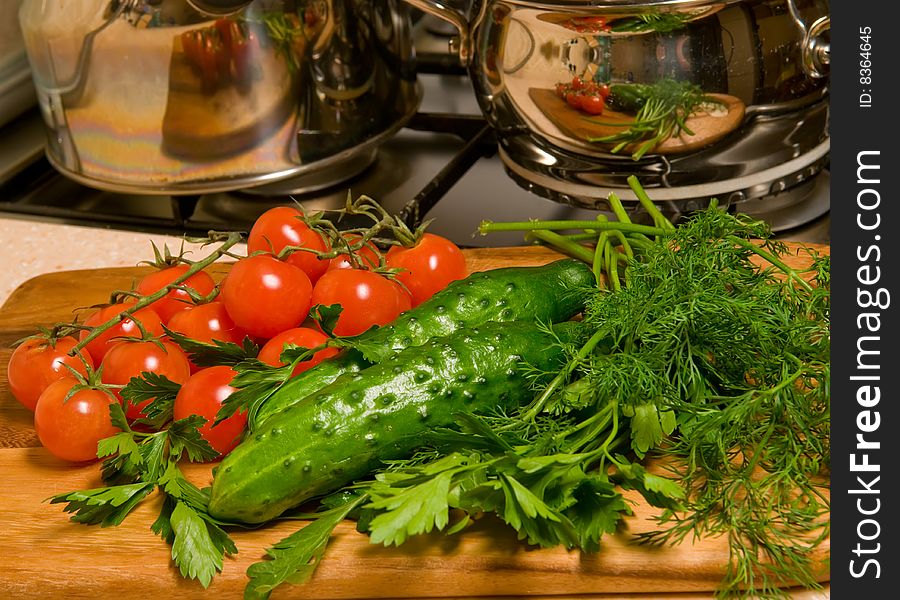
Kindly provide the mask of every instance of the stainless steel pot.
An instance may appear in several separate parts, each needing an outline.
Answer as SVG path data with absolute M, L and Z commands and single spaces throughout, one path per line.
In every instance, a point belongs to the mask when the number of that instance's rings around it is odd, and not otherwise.
M 296 179 L 301 189 L 306 178 L 318 187 L 353 175 L 373 161 L 378 144 L 398 130 L 417 109 L 422 95 L 414 71 L 409 10 L 400 0 L 252 0 L 100 0 L 58 1 L 24 0 L 18 15 L 48 136 L 47 157 L 59 171 L 87 185 L 109 190 L 153 194 L 184 194 L 245 188 Z
M 814 175 L 826 164 L 828 151 L 829 9 L 827 0 L 478 0 L 466 14 L 433 0 L 407 0 L 410 4 L 454 24 L 459 30 L 458 53 L 468 66 L 481 109 L 498 134 L 501 155 L 510 174 L 523 185 L 556 200 L 594 208 L 612 191 L 633 200 L 624 179 L 634 174 L 661 200 L 685 200 L 711 196 L 740 201 L 776 192 Z M 637 114 L 613 110 L 608 103 L 602 115 L 593 115 L 567 102 L 556 90 L 575 78 L 582 84 L 644 83 L 653 86 L 667 81 L 693 86 L 713 101 L 695 106 L 684 126 L 641 155 L 638 142 L 619 147 L 609 138 L 633 125 Z

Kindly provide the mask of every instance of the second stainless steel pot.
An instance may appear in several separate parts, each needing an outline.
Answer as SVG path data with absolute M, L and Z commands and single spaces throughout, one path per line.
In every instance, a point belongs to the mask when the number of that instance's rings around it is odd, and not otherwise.
M 663 188 L 654 196 L 662 200 L 737 193 L 737 197 L 764 194 L 812 175 L 824 166 L 828 149 L 829 18 L 827 0 L 561 0 L 537 2 L 525 0 L 478 0 L 467 15 L 432 0 L 406 0 L 411 4 L 452 23 L 461 30 L 457 50 L 468 66 L 481 109 L 498 134 L 501 155 L 511 173 L 525 185 L 555 199 L 591 206 L 614 188 L 626 188 L 625 177 L 637 173 L 647 187 Z M 654 143 L 646 138 L 628 145 L 610 141 L 636 121 L 638 116 L 608 103 L 602 115 L 584 111 L 566 95 L 574 83 L 576 87 L 642 84 L 657 94 L 664 86 L 694 90 L 710 101 L 694 104 L 669 136 Z

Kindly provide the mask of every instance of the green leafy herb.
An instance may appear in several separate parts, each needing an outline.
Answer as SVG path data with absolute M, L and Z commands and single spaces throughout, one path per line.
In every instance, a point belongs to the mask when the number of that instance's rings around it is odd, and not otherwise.
M 247 572 L 249 580 L 244 592 L 244 599 L 267 599 L 273 589 L 283 583 L 301 584 L 309 579 L 323 557 L 333 531 L 349 514 L 365 501 L 365 496 L 360 496 L 349 501 L 315 515 L 315 519 L 298 531 L 267 549 L 268 560 L 250 565 Z
M 617 33 L 643 33 L 647 32 L 668 33 L 682 29 L 693 15 L 688 13 L 651 11 L 646 13 L 638 14 L 614 20 L 610 25 L 610 31 Z
M 246 360 L 255 358 L 259 352 L 259 346 L 248 337 L 245 337 L 240 345 L 230 342 L 224 342 L 220 340 L 214 340 L 210 343 L 194 340 L 163 325 L 166 335 L 186 352 L 191 361 L 198 367 L 206 367 L 220 365 L 227 365 L 234 366 Z
M 65 512 L 74 513 L 71 518 L 72 521 L 85 524 L 98 524 L 102 527 L 114 526 L 119 525 L 130 512 L 150 493 L 154 490 L 155 485 L 143 482 L 139 483 L 79 491 L 55 495 L 49 500 L 51 504 L 66 503 Z
M 145 432 L 132 430 L 119 403 L 110 404 L 111 420 L 122 432 L 98 442 L 98 457 L 103 458 L 102 475 L 110 486 L 56 495 L 49 499 L 50 503 L 65 503 L 64 512 L 74 513 L 71 518 L 74 522 L 104 526 L 119 525 L 130 512 L 156 488 L 164 495 L 162 511 L 150 529 L 172 545 L 172 559 L 184 577 L 196 579 L 206 588 L 214 575 L 223 568 L 223 556 L 237 553 L 237 548 L 222 527 L 207 513 L 208 495 L 185 479 L 177 465 L 184 454 L 192 461 L 209 461 L 219 455 L 200 435 L 198 430 L 207 420 L 196 415 L 171 422 L 172 382 L 163 377 L 152 377 L 143 383 L 134 378 L 130 383 L 129 398 L 136 399 L 152 398 L 146 409 L 148 414 L 168 423 L 168 427 L 159 431 Z
M 628 146 L 637 145 L 632 154 L 633 160 L 638 160 L 665 140 L 683 134 L 694 135 L 685 122 L 698 108 L 706 104 L 721 104 L 704 93 L 700 87 L 692 83 L 665 78 L 651 84 L 633 84 L 619 83 L 611 85 L 608 100 L 612 107 L 629 112 L 636 111 L 635 120 L 625 124 L 605 122 L 599 119 L 587 118 L 592 122 L 604 125 L 625 128 L 620 133 L 597 137 L 588 137 L 588 141 L 613 145 L 610 153 L 617 153 Z
M 147 405 L 142 411 L 144 416 L 140 418 L 140 422 L 154 429 L 162 429 L 172 418 L 174 401 L 181 386 L 162 375 L 150 372 L 143 372 L 140 377 L 132 377 L 120 392 L 126 406 L 135 406 L 148 401 Z
M 580 420 L 581 431 L 591 431 L 589 423 L 615 402 L 615 420 L 626 430 L 631 457 L 664 456 L 671 471 L 665 475 L 651 473 L 621 450 L 611 457 L 612 480 L 621 487 L 638 490 L 650 504 L 663 507 L 658 530 L 639 537 L 650 544 L 678 543 L 691 537 L 724 535 L 730 542 L 731 559 L 722 595 L 748 589 L 761 596 L 779 596 L 783 586 L 798 583 L 817 588 L 811 552 L 829 535 L 827 490 L 830 428 L 829 366 L 830 268 L 828 257 L 812 255 L 808 271 L 797 271 L 779 259 L 785 247 L 772 239 L 765 224 L 717 210 L 714 205 L 673 229 L 660 227 L 652 244 L 642 240 L 633 246 L 635 258 L 605 269 L 606 280 L 615 283 L 627 268 L 628 285 L 613 285 L 613 292 L 599 291 L 583 319 L 611 347 L 605 351 L 576 349 L 564 377 L 557 377 L 524 414 L 548 413 Z M 585 440 L 601 434 L 609 425 L 601 424 Z
M 238 389 L 224 400 L 215 420 L 218 423 L 239 411 L 246 411 L 251 422 L 255 420 L 258 409 L 272 394 L 291 377 L 295 365 L 292 362 L 279 367 L 271 366 L 254 358 L 242 361 L 233 367 L 237 374 L 232 380 L 231 385 Z

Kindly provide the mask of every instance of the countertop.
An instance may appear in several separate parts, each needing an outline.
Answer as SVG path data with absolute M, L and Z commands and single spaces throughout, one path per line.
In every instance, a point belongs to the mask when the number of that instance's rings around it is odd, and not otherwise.
M 111 267 L 134 266 L 142 261 L 154 259 L 152 242 L 161 250 L 167 245 L 174 253 L 183 246 L 192 253 L 187 256 L 194 261 L 202 258 L 209 251 L 199 244 L 186 242 L 176 236 L 159 235 L 136 232 L 85 227 L 51 222 L 36 221 L 4 216 L 0 218 L 0 238 L 3 242 L 0 264 L 0 306 L 4 303 L 11 293 L 20 285 L 29 279 L 38 275 L 55 271 Z M 240 245 L 234 249 L 238 253 L 245 252 L 247 247 Z

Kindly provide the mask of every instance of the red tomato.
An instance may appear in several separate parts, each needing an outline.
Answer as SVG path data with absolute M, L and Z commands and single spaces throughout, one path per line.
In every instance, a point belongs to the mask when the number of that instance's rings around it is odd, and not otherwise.
M 425 233 L 414 247 L 392 246 L 387 253 L 386 262 L 389 267 L 403 269 L 397 274 L 397 278 L 410 291 L 413 308 L 426 300 L 455 280 L 462 279 L 467 273 L 465 257 L 462 251 L 452 241 L 432 233 Z
M 160 290 L 182 276 L 189 269 L 188 265 L 182 264 L 163 269 L 146 275 L 138 284 L 135 291 L 144 296 L 152 294 Z M 159 316 L 166 325 L 174 314 L 187 308 L 194 304 L 188 292 L 181 289 L 172 289 L 161 299 L 151 304 L 150 306 Z M 215 282 L 211 276 L 204 271 L 199 271 L 184 281 L 182 285 L 195 291 L 201 295 L 207 296 L 215 289 Z
M 160 342 L 162 347 L 151 341 L 127 341 L 119 341 L 109 349 L 102 362 L 101 379 L 103 383 L 114 385 L 126 385 L 132 377 L 138 377 L 144 372 L 150 372 L 161 375 L 178 384 L 183 384 L 190 375 L 190 365 L 186 354 L 174 343 L 167 341 Z M 135 405 L 128 405 L 125 415 L 132 420 L 145 416 L 142 409 L 152 400 L 148 400 Z M 122 400 L 120 393 L 115 391 L 117 398 Z
M 282 206 L 270 209 L 262 214 L 254 223 L 248 237 L 248 252 L 252 253 L 260 251 L 278 254 L 287 246 L 299 246 L 325 253 L 329 248 L 321 235 L 302 221 L 303 214 L 299 209 L 289 206 Z M 313 283 L 328 269 L 328 261 L 319 259 L 314 252 L 296 251 L 289 255 L 286 261 L 304 271 Z
M 205 89 L 214 89 L 218 82 L 218 71 L 215 40 L 209 31 L 205 30 L 201 32 L 200 43 L 199 66 L 201 70 L 201 79 Z
M 585 112 L 592 115 L 597 115 L 602 114 L 604 107 L 604 98 L 600 95 L 582 95 L 580 98 L 580 109 Z
M 240 328 L 236 326 L 227 312 L 223 303 L 218 301 L 192 306 L 175 314 L 167 325 L 172 330 L 194 340 L 211 344 L 215 340 L 240 344 L 246 335 Z
M 280 261 L 269 255 L 256 255 L 236 261 L 221 286 L 221 297 L 227 312 L 236 325 L 251 335 L 267 339 L 283 331 L 300 325 L 309 314 L 312 285 L 304 271 L 288 263 Z
M 201 435 L 221 456 L 231 451 L 238 443 L 246 425 L 247 413 L 238 411 L 218 424 L 213 426 L 217 414 L 224 400 L 237 390 L 229 384 L 237 373 L 229 366 L 221 365 L 203 369 L 194 374 L 183 384 L 176 397 L 173 408 L 174 419 L 178 420 L 194 415 L 205 417 L 207 421 L 199 430 Z
M 151 336 L 162 336 L 164 332 L 161 319 L 153 309 L 145 307 L 106 330 L 86 345 L 86 349 L 89 353 L 95 365 L 99 365 L 108 349 L 118 341 L 112 338 L 127 337 L 140 338 L 143 334 L 135 321 L 139 322 Z M 110 305 L 95 312 L 86 319 L 84 324 L 89 327 L 95 327 L 108 321 L 120 313 L 130 308 L 135 302 L 130 301 Z M 80 340 L 85 339 L 89 333 L 86 329 L 80 332 Z
M 610 88 L 608 84 L 604 83 L 597 86 L 597 90 L 604 100 L 605 101 L 608 97 L 610 93 Z
M 94 364 L 88 352 L 84 348 L 79 352 L 84 361 L 76 356 L 68 356 L 69 351 L 78 343 L 73 337 L 62 337 L 53 345 L 45 338 L 33 338 L 27 340 L 15 348 L 8 363 L 7 376 L 10 390 L 13 396 L 28 409 L 34 411 L 39 396 L 50 384 L 59 379 L 73 376 L 66 365 L 72 367 L 83 375 L 87 375 L 85 361 L 92 369 Z
M 97 445 L 100 440 L 117 434 L 120 430 L 112 424 L 109 412 L 109 406 L 117 401 L 113 394 L 101 390 L 84 388 L 65 401 L 65 397 L 77 382 L 74 378 L 68 377 L 53 382 L 44 391 L 39 398 L 35 408 L 34 421 L 35 430 L 42 445 L 51 453 L 61 459 L 72 462 L 84 462 L 97 460 Z
M 565 97 L 567 103 L 571 106 L 575 108 L 580 108 L 581 100 L 581 94 L 577 92 L 568 92 Z
M 337 269 L 326 272 L 317 283 L 312 292 L 312 305 L 322 305 L 326 306 L 338 304 L 343 308 L 333 332 L 341 336 L 352 336 L 362 333 L 374 325 L 383 325 L 392 321 L 404 310 L 398 284 L 379 274 L 371 271 L 358 269 Z
M 298 346 L 313 349 L 325 343 L 329 338 L 321 332 L 307 327 L 299 327 L 282 332 L 267 342 L 261 349 L 257 358 L 264 363 L 274 366 L 280 366 L 284 364 L 279 358 L 286 344 L 294 344 Z M 297 363 L 291 375 L 296 375 L 318 364 L 324 359 L 334 356 L 339 352 L 337 348 L 326 348 L 317 352 L 308 360 Z
M 238 344 L 242 343 L 247 334 L 236 326 L 226 310 L 222 302 L 215 301 L 204 304 L 191 306 L 175 314 L 167 325 L 172 330 L 193 340 L 213 344 L 214 340 Z M 191 369 L 194 373 L 198 368 L 191 361 Z

